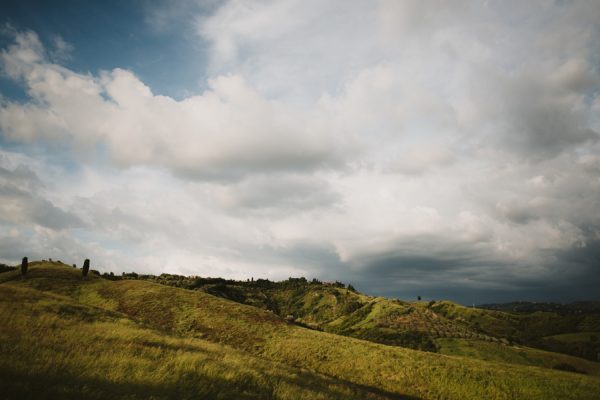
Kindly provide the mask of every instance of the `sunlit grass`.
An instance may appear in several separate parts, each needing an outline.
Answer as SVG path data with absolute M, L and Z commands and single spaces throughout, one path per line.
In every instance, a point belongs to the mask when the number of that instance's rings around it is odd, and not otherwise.
M 331 378 L 249 355 L 225 346 L 196 339 L 169 336 L 143 327 L 118 314 L 80 305 L 61 297 L 24 288 L 2 285 L 0 289 L 0 316 L 4 324 L 0 334 L 0 386 L 3 398 L 157 398 L 277 399 L 350 398 L 387 398 Z

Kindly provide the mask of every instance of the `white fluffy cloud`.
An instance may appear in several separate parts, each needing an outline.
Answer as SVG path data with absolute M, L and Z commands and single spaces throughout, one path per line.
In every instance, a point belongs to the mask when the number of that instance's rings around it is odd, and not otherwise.
M 22 103 L 5 99 L 0 108 L 0 130 L 3 141 L 42 148 L 43 159 L 6 150 L 7 160 L 24 156 L 23 167 L 3 166 L 5 204 L 0 209 L 6 225 L 5 238 L 23 237 L 50 252 L 69 247 L 111 258 L 111 269 L 131 269 L 240 277 L 306 275 L 353 281 L 361 289 L 395 296 L 416 291 L 468 301 L 469 293 L 484 299 L 486 293 L 525 293 L 542 298 L 552 291 L 568 299 L 578 294 L 562 282 L 567 277 L 584 292 L 600 275 L 593 257 L 600 244 L 600 77 L 598 65 L 600 8 L 592 1 L 558 2 L 507 2 L 355 1 L 329 3 L 291 0 L 275 1 L 226 1 L 194 19 L 195 33 L 208 45 L 208 90 L 179 101 L 155 94 L 132 71 L 121 69 L 82 74 L 55 63 L 34 32 L 17 33 L 14 44 L 1 52 L 2 72 L 25 87 L 30 99 Z M 47 168 L 56 145 L 70 149 L 75 169 Z M 42 190 L 17 188 L 13 181 L 28 174 L 51 186 Z M 152 9 L 152 21 L 162 21 L 160 9 Z M 13 205 L 27 198 L 17 213 Z
M 41 139 L 60 140 L 82 146 L 92 147 L 100 144 L 106 147 L 112 160 L 121 166 L 142 165 L 161 165 L 179 174 L 191 177 L 215 179 L 238 178 L 250 172 L 269 170 L 311 170 L 338 165 L 344 161 L 345 151 L 352 150 L 347 140 L 311 126 L 311 115 L 300 111 L 281 102 L 268 100 L 249 86 L 240 75 L 220 75 L 209 81 L 209 89 L 203 94 L 176 101 L 168 97 L 155 95 L 130 71 L 118 69 L 95 76 L 88 74 L 79 74 L 48 61 L 42 44 L 33 32 L 16 35 L 16 43 L 1 53 L 4 70 L 12 79 L 24 81 L 32 101 L 25 104 L 10 103 L 0 109 L 0 127 L 7 139 L 16 141 Z

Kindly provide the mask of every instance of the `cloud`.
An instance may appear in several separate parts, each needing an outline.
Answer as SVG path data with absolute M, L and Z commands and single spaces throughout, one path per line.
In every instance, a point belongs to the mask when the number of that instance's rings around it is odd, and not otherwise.
M 39 226 L 55 230 L 61 230 L 76 227 L 80 227 L 84 224 L 75 214 L 65 211 L 44 198 L 44 195 L 39 193 L 39 189 L 42 184 L 36 174 L 24 165 L 19 165 L 13 170 L 0 167 L 0 220 L 6 223 L 19 224 L 32 227 Z
M 33 32 L 17 34 L 14 44 L 2 53 L 3 70 L 12 78 L 24 81 L 32 101 L 25 104 L 9 102 L 0 109 L 0 128 L 7 139 L 15 141 L 31 141 L 39 139 L 67 141 L 76 145 L 90 147 L 103 145 L 114 162 L 121 166 L 142 165 L 160 165 L 177 174 L 198 179 L 238 179 L 249 172 L 313 170 L 342 165 L 347 151 L 352 149 L 351 145 L 326 131 L 315 130 L 309 123 L 310 116 L 280 102 L 268 100 L 249 86 L 240 75 L 217 76 L 209 81 L 209 89 L 201 95 L 190 97 L 180 101 L 164 96 L 155 95 L 130 71 L 118 69 L 97 76 L 79 74 L 48 61 L 41 43 Z
M 67 61 L 71 58 L 71 54 L 74 50 L 74 46 L 66 41 L 60 36 L 55 36 L 52 40 L 53 48 L 50 52 L 50 59 L 59 64 L 63 63 Z
M 274 216 L 279 214 L 298 213 L 308 210 L 323 207 L 327 208 L 333 206 L 341 200 L 339 195 L 333 191 L 327 181 L 312 176 L 292 175 L 277 175 L 273 176 L 257 176 L 236 184 L 224 186 L 216 190 L 219 202 L 226 208 L 243 213 L 263 213 Z
M 145 10 L 154 35 L 174 35 L 173 24 L 193 24 L 197 46 L 189 49 L 192 57 L 206 56 L 206 90 L 179 100 L 157 94 L 130 69 L 82 73 L 61 66 L 33 32 L 20 32 L 0 55 L 3 75 L 23 85 L 30 98 L 19 101 L 4 98 L 0 104 L 0 145 L 12 149 L 11 164 L 0 171 L 6 185 L 3 194 L 20 211 L 4 213 L 4 236 L 9 244 L 20 238 L 30 249 L 61 250 L 77 259 L 90 254 L 113 270 L 163 271 L 216 276 L 285 278 L 292 275 L 347 281 L 370 293 L 397 296 L 449 297 L 466 303 L 517 299 L 570 299 L 595 296 L 591 282 L 598 282 L 596 251 L 600 221 L 600 76 L 598 69 L 600 10 L 594 1 L 558 2 L 518 2 L 352 1 L 347 2 L 288 1 L 224 1 L 200 7 L 186 2 L 185 12 L 160 13 L 161 7 Z

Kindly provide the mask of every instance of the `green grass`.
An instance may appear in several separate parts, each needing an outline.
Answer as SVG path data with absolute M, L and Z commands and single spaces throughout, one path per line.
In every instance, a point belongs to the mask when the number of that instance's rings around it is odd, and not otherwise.
M 534 341 L 549 335 L 572 332 L 581 328 L 581 324 L 585 321 L 595 321 L 595 316 L 563 315 L 551 312 L 513 313 L 485 309 L 465 307 L 449 301 L 439 301 L 429 305 L 430 309 L 452 321 L 457 322 L 483 333 L 494 337 L 509 338 L 516 341 L 525 342 Z
M 100 398 L 122 396 L 167 398 L 172 388 L 181 388 L 181 399 L 204 387 L 206 398 L 306 398 L 360 398 L 390 398 L 401 396 L 430 399 L 595 399 L 600 391 L 600 381 L 597 377 L 536 367 L 420 352 L 302 328 L 287 322 L 271 312 L 220 298 L 198 291 L 192 291 L 141 281 L 109 281 L 93 276 L 82 282 L 79 270 L 46 263 L 32 266 L 28 278 L 23 280 L 15 274 L 0 278 L 2 318 L 11 318 L 3 335 L 2 368 L 10 371 L 9 389 L 18 392 L 31 382 L 50 380 L 59 393 L 72 393 L 72 397 Z
M 587 342 L 600 341 L 600 332 L 579 332 L 575 333 L 571 333 L 555 335 L 545 337 L 545 339 L 553 339 L 562 342 L 570 343 L 581 342 Z
M 501 362 L 535 366 L 550 368 L 559 368 L 560 366 L 571 365 L 574 369 L 590 375 L 600 376 L 600 364 L 576 357 L 563 354 L 545 351 L 522 346 L 511 346 L 500 343 L 466 339 L 436 339 L 439 353 L 447 355 L 462 356 L 497 362 Z

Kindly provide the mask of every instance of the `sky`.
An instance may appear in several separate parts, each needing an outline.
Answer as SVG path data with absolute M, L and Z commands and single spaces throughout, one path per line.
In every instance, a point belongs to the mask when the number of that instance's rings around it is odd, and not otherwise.
M 600 4 L 590 1 L 277 0 L 52 2 L 19 0 L 0 3 L 0 262 L 15 264 L 25 255 L 32 259 L 52 258 L 79 265 L 87 257 L 102 272 L 168 273 L 241 279 L 303 277 L 350 283 L 367 294 L 406 299 L 449 299 L 465 304 L 522 300 L 567 302 L 600 298 L 600 66 Z

